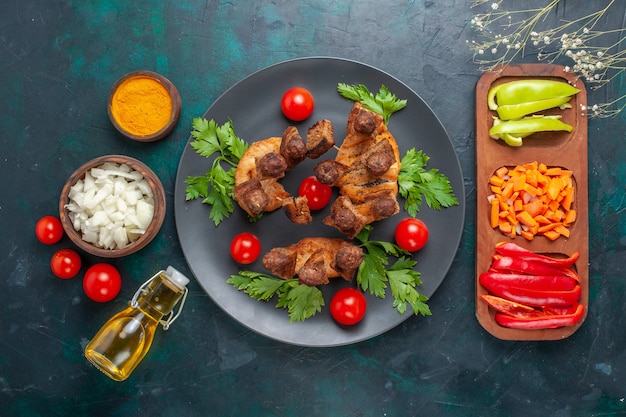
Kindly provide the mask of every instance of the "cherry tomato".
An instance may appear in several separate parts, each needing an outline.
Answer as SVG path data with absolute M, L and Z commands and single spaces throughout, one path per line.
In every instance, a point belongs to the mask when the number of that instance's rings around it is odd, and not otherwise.
M 397 244 L 402 248 L 408 251 L 413 252 L 417 251 L 423 248 L 427 243 L 429 234 L 427 226 L 423 221 L 413 218 L 408 218 L 399 222 L 395 231 L 395 239 Z
M 58 277 L 64 279 L 72 278 L 77 275 L 81 268 L 82 263 L 79 254 L 75 251 L 71 249 L 61 249 L 56 252 L 53 255 L 50 263 L 53 274 Z
M 242 232 L 234 237 L 230 246 L 230 254 L 235 261 L 241 264 L 249 264 L 255 261 L 259 257 L 261 250 L 261 244 L 259 239 L 253 234 L 249 232 Z
M 284 115 L 289 119 L 293 121 L 302 121 L 310 117 L 314 109 L 314 100 L 312 94 L 307 89 L 300 87 L 295 87 L 286 91 L 282 97 L 281 104 L 281 109 Z
M 330 203 L 332 195 L 332 191 L 331 187 L 318 181 L 315 176 L 311 176 L 304 179 L 299 186 L 298 195 L 307 197 L 308 205 L 311 210 L 320 210 Z
M 346 287 L 337 291 L 332 298 L 330 304 L 330 311 L 333 318 L 339 323 L 345 325 L 352 325 L 361 321 L 365 314 L 367 305 L 364 295 L 358 290 L 354 288 Z
M 114 266 L 104 263 L 98 263 L 91 266 L 86 272 L 83 281 L 83 288 L 87 296 L 92 300 L 98 302 L 107 302 L 113 300 L 120 292 L 122 280 L 119 272 Z
M 57 217 L 51 216 L 45 216 L 37 221 L 35 230 L 37 239 L 41 242 L 45 244 L 53 244 L 59 242 L 63 236 L 64 232 L 63 227 L 61 221 Z

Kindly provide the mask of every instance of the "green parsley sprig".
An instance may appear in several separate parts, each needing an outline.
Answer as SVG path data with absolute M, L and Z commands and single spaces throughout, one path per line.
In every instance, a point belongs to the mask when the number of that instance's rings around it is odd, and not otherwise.
M 407 99 L 399 99 L 393 94 L 383 85 L 380 87 L 379 92 L 375 95 L 369 91 L 367 87 L 363 84 L 355 85 L 350 85 L 343 83 L 338 83 L 338 91 L 343 97 L 353 101 L 359 101 L 366 108 L 382 116 L 385 124 L 388 125 L 390 117 L 392 114 L 406 107 L 407 103 Z
M 428 206 L 436 210 L 443 208 L 460 204 L 453 192 L 449 179 L 437 169 L 434 168 L 426 170 L 427 163 L 430 158 L 423 151 L 412 148 L 405 155 L 401 161 L 401 168 L 398 177 L 399 194 L 405 199 L 404 209 L 413 217 L 417 215 L 424 198 Z
M 202 176 L 190 176 L 185 179 L 186 187 L 186 201 L 193 200 L 199 198 L 203 198 L 202 202 L 211 206 L 209 216 L 216 226 L 234 211 L 234 198 L 233 190 L 235 186 L 234 176 L 238 162 L 248 147 L 247 143 L 236 135 L 231 120 L 220 126 L 212 118 L 209 122 L 203 118 L 194 118 L 193 123 L 193 129 L 191 133 L 194 139 L 190 145 L 198 154 L 207 158 L 215 157 L 209 170 Z M 226 170 L 222 164 L 226 165 Z
M 364 259 L 358 269 L 357 276 L 357 283 L 363 291 L 367 291 L 379 298 L 385 298 L 386 290 L 388 286 L 394 299 L 393 306 L 401 315 L 405 313 L 409 304 L 414 314 L 432 315 L 426 302 L 428 298 L 417 291 L 416 287 L 422 284 L 420 272 L 413 269 L 417 262 L 410 258 L 410 253 L 404 250 L 394 243 L 369 240 L 370 235 L 373 228 L 368 225 L 355 238 L 361 242 L 361 247 L 365 248 Z M 399 257 L 391 267 L 387 268 L 390 256 Z
M 322 293 L 319 288 L 300 284 L 296 278 L 285 280 L 268 275 L 251 271 L 240 271 L 239 273 L 230 277 L 226 282 L 233 285 L 238 289 L 243 291 L 252 298 L 263 301 L 267 301 L 276 296 L 278 297 L 276 307 L 279 308 L 284 308 L 288 309 L 290 322 L 303 321 L 321 311 L 321 307 L 325 305 Z

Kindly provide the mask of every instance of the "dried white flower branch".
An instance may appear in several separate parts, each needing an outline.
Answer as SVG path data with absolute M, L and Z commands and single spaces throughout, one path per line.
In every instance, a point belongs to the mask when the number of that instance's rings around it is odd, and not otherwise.
M 551 15 L 556 15 L 557 6 L 564 5 L 565 0 L 548 0 L 546 5 L 534 9 L 514 10 L 504 10 L 502 6 L 505 0 L 473 0 L 471 8 L 482 8 L 487 9 L 474 15 L 470 23 L 477 34 L 477 40 L 468 41 L 468 45 L 474 54 L 474 61 L 479 64 L 481 72 L 492 70 L 497 66 L 509 64 L 517 59 L 534 53 L 539 61 L 554 62 L 558 60 L 571 60 L 571 64 L 565 66 L 565 71 L 571 71 L 581 78 L 594 90 L 610 83 L 626 72 L 626 50 L 622 49 L 626 41 L 626 28 L 603 30 L 597 29 L 598 24 L 614 5 L 623 0 L 608 0 L 605 6 L 587 15 L 570 20 L 560 20 L 559 24 L 544 28 Z M 594 105 L 582 110 L 590 117 L 610 117 L 619 114 L 626 106 L 626 95 L 606 103 Z

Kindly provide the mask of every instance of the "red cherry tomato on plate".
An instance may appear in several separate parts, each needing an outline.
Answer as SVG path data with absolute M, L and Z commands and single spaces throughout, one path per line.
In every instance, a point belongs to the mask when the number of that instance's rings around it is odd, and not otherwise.
M 53 274 L 58 277 L 64 279 L 72 278 L 77 275 L 81 268 L 82 263 L 79 254 L 75 251 L 71 249 L 61 249 L 56 252 L 53 255 L 50 263 Z
M 330 304 L 330 311 L 333 318 L 339 323 L 345 325 L 353 325 L 361 321 L 365 314 L 367 305 L 364 295 L 358 289 L 347 287 L 337 291 L 332 298 Z
M 249 264 L 255 261 L 259 257 L 261 250 L 261 244 L 259 239 L 253 234 L 249 232 L 242 232 L 234 237 L 230 246 L 230 254 L 235 261 L 241 264 Z
M 60 241 L 63 236 L 64 232 L 63 227 L 61 221 L 57 217 L 51 216 L 45 216 L 37 221 L 35 230 L 37 239 L 41 242 L 48 245 L 56 243 Z
M 284 115 L 289 119 L 293 121 L 302 121 L 310 117 L 314 109 L 314 99 L 312 94 L 307 89 L 300 87 L 295 87 L 286 91 L 282 97 L 281 104 L 281 109 Z
M 320 210 L 330 203 L 332 195 L 332 191 L 331 187 L 318 181 L 315 176 L 309 176 L 302 181 L 299 187 L 298 196 L 307 196 L 308 205 L 311 210 Z
M 408 218 L 399 222 L 395 231 L 395 239 L 397 244 L 402 248 L 408 251 L 413 252 L 420 250 L 425 246 L 428 240 L 429 232 L 425 223 L 418 219 L 412 218 Z
M 87 296 L 92 300 L 98 302 L 107 302 L 113 300 L 120 292 L 122 280 L 119 272 L 114 266 L 104 263 L 99 263 L 91 266 L 86 272 L 83 281 L 83 288 Z

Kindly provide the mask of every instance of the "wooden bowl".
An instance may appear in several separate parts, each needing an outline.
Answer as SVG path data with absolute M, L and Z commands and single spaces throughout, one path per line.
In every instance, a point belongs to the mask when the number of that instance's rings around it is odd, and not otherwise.
M 163 223 L 166 211 L 166 201 L 164 188 L 159 178 L 149 167 L 140 161 L 131 157 L 122 155 L 107 155 L 90 160 L 77 169 L 69 178 L 62 189 L 59 204 L 60 219 L 67 235 L 79 248 L 90 254 L 106 258 L 116 258 L 125 256 L 136 252 L 148 245 L 158 233 Z M 86 171 L 102 165 L 106 162 L 111 162 L 119 164 L 125 164 L 141 174 L 150 186 L 154 202 L 154 210 L 152 219 L 144 234 L 123 248 L 113 249 L 100 248 L 84 240 L 81 232 L 75 229 L 69 217 L 70 212 L 66 206 L 69 202 L 70 188 L 76 184 L 80 179 L 84 179 Z
M 170 134 L 179 120 L 182 104 L 180 95 L 173 83 L 161 75 L 151 71 L 141 70 L 126 74 L 116 82 L 110 91 L 107 108 L 109 117 L 115 128 L 123 135 L 133 140 L 141 142 L 151 142 L 159 140 Z M 130 84 L 142 79 L 148 79 L 154 82 L 155 92 L 150 93 L 142 90 L 141 86 L 135 85 L 138 91 L 125 93 L 122 100 L 132 100 L 144 94 L 154 94 L 166 92 L 171 102 L 171 111 L 167 119 L 163 118 L 163 123 L 154 129 L 146 130 L 142 120 L 144 114 L 155 114 L 154 108 L 143 103 L 132 107 L 134 111 L 123 114 L 124 120 L 119 116 L 122 112 L 118 103 L 117 94 L 121 86 Z M 160 99 L 152 103 L 161 106 Z M 133 130 L 131 124 L 138 127 Z

